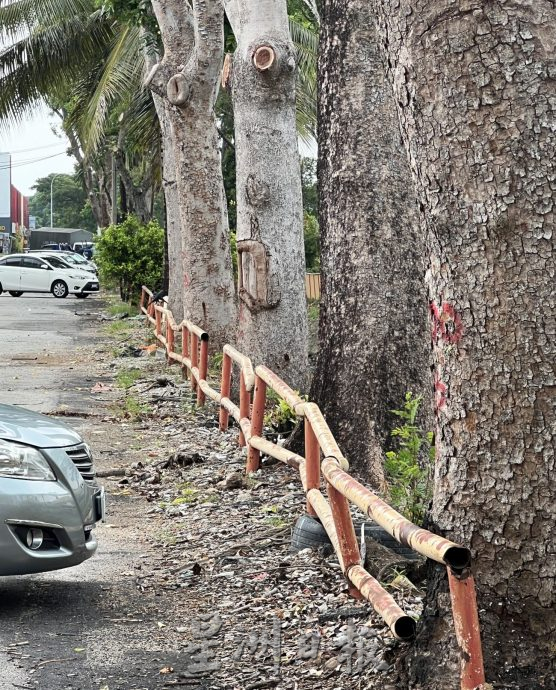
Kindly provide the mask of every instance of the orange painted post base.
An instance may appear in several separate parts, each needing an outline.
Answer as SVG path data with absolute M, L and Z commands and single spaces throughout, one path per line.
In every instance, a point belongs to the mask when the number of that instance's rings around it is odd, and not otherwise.
M 254 397 L 253 404 L 251 426 L 251 431 L 252 437 L 260 437 L 262 434 L 264 419 L 266 399 L 266 394 L 267 384 L 257 375 L 255 381 Z M 246 470 L 247 474 L 257 471 L 260 465 L 260 450 L 256 449 L 250 444 L 248 450 L 248 456 Z
M 447 567 L 456 638 L 460 650 L 461 664 L 461 690 L 475 690 L 485 684 L 485 679 L 475 587 L 473 577 L 469 575 L 461 579 L 455 576 Z
M 208 338 L 204 337 L 201 340 L 200 351 L 199 374 L 200 380 L 206 380 L 208 369 Z M 200 386 L 198 386 L 197 395 L 197 405 L 202 407 L 205 403 L 205 395 Z
M 222 363 L 221 382 L 221 398 L 229 398 L 231 390 L 231 383 L 232 361 L 230 357 L 224 352 Z M 228 429 L 229 413 L 225 408 L 221 407 L 219 415 L 219 426 L 221 431 L 225 431 Z

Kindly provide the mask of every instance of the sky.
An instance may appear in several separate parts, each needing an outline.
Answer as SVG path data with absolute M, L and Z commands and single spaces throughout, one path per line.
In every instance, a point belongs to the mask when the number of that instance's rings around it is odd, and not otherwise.
M 55 115 L 49 113 L 48 108 L 44 107 L 35 113 L 33 117 L 27 119 L 18 125 L 0 129 L 0 152 L 12 153 L 12 182 L 23 195 L 30 196 L 35 192 L 30 188 L 38 178 L 45 177 L 52 173 L 72 173 L 74 169 L 75 159 L 66 154 L 68 143 L 65 135 L 61 134 L 60 121 Z M 57 136 L 52 130 L 53 126 L 59 131 Z

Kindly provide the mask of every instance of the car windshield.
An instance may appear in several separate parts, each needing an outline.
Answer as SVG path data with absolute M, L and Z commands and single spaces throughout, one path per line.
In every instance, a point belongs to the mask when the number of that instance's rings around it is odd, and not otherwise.
M 66 260 L 72 263 L 79 264 L 88 264 L 89 262 L 82 256 L 78 254 L 69 254 L 65 256 Z
M 49 256 L 44 257 L 54 268 L 63 269 L 71 268 L 71 265 L 64 260 L 57 256 Z

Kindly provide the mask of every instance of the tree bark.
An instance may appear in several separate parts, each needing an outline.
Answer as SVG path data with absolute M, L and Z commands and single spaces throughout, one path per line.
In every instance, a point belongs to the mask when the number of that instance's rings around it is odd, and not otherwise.
M 407 391 L 423 395 L 422 424 L 432 430 L 432 411 L 426 297 L 422 238 L 415 193 L 400 133 L 391 86 L 387 83 L 372 13 L 366 0 L 325 0 L 321 5 L 321 28 L 319 65 L 318 140 L 319 215 L 321 239 L 321 305 L 319 329 L 320 352 L 310 395 L 319 405 L 351 465 L 377 488 L 383 486 L 383 459 L 392 428 L 398 423 L 390 410 L 401 408 Z
M 212 347 L 218 349 L 226 342 L 234 339 L 237 316 L 226 207 L 214 110 L 223 53 L 223 13 L 219 3 L 196 0 L 191 8 L 180 0 L 153 0 L 153 6 L 160 27 L 164 45 L 164 59 L 149 75 L 148 82 L 153 91 L 169 101 L 166 111 L 169 116 L 173 136 L 181 225 L 181 262 L 179 267 L 182 282 L 184 315 L 210 333 Z
M 237 41 L 237 48 L 233 57 L 231 79 L 235 126 L 238 271 L 240 307 L 238 345 L 257 364 L 265 364 L 294 387 L 303 389 L 307 381 L 307 321 L 304 287 L 304 257 L 301 186 L 295 119 L 295 56 L 289 33 L 286 0 L 225 0 L 224 5 Z
M 532 690 L 556 687 L 555 662 L 556 625 L 555 464 L 556 335 L 554 284 L 555 273 L 554 234 L 555 145 L 556 9 L 549 0 L 429 2 L 422 0 L 372 0 L 380 21 L 381 39 L 397 101 L 400 122 L 428 232 L 431 264 L 427 274 L 431 305 L 437 422 L 436 489 L 432 516 L 442 534 L 471 547 L 474 556 L 487 679 L 498 688 Z M 457 650 L 450 636 L 441 576 L 432 577 L 424 626 L 410 664 L 408 686 L 413 690 L 458 688 Z

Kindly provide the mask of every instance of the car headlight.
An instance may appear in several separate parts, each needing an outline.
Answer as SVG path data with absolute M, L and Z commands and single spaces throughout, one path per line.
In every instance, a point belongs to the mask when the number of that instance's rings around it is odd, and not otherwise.
M 34 448 L 16 443 L 0 440 L 0 477 L 13 478 L 31 480 L 56 481 L 55 475 L 43 456 Z

